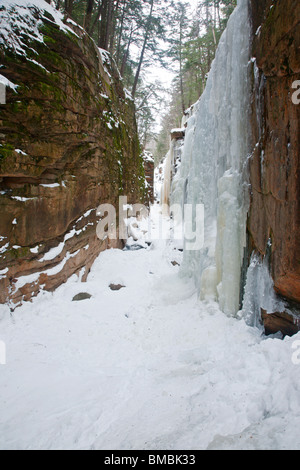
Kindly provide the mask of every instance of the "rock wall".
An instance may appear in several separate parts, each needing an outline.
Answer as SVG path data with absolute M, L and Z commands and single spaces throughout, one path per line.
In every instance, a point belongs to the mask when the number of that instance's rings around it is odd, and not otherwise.
M 253 38 L 252 55 L 254 60 L 252 117 L 253 155 L 250 161 L 251 203 L 248 224 L 250 239 L 250 252 L 254 250 L 265 256 L 269 239 L 271 243 L 271 251 L 270 268 L 276 291 L 282 297 L 291 305 L 299 307 L 300 303 L 300 153 L 299 127 L 300 123 L 300 104 L 294 104 L 292 98 L 295 91 L 292 86 L 295 81 L 300 79 L 300 5 L 299 0 L 274 1 L 270 0 L 250 0 Z M 278 318 L 276 318 L 277 325 L 274 329 L 278 331 Z M 268 328 L 271 320 L 268 316 Z
M 148 204 L 154 204 L 154 160 L 153 156 L 150 152 L 146 151 L 144 151 L 143 156 L 145 173 L 145 177 L 147 190 L 147 200 Z
M 129 203 L 144 202 L 144 171 L 137 133 L 133 101 L 123 87 L 118 71 L 106 52 L 99 50 L 87 34 L 71 21 L 64 21 L 61 15 L 45 2 L 45 8 L 40 8 L 41 1 L 15 2 L 11 0 L 4 0 L 0 10 L 0 50 L 1 76 L 9 80 L 6 90 L 6 104 L 0 107 L 0 302 L 11 301 L 13 305 L 29 299 L 43 287 L 52 291 L 76 272 L 84 281 L 96 256 L 108 246 L 120 246 L 120 241 L 99 240 L 96 235 L 97 207 L 102 203 L 111 203 L 117 206 L 119 195 L 127 195 Z

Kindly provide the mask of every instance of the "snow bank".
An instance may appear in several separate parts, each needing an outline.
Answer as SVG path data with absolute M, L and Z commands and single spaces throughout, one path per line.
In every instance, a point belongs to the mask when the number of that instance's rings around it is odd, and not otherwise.
M 103 252 L 95 263 L 87 282 L 83 284 L 74 276 L 54 293 L 43 293 L 11 314 L 7 306 L 0 306 L 0 340 L 6 342 L 7 364 L 0 367 L 1 402 L 0 449 L 106 449 L 133 450 L 256 449 L 279 450 L 300 448 L 299 426 L 300 412 L 300 365 L 294 359 L 298 353 L 295 347 L 300 335 L 281 341 L 275 338 L 263 338 L 259 329 L 247 326 L 245 322 L 224 315 L 215 302 L 198 302 L 193 282 L 180 276 L 179 267 L 171 265 L 175 258 L 181 264 L 182 256 L 171 243 L 156 241 L 149 250 L 131 251 L 110 250 Z M 83 290 L 93 297 L 81 302 L 72 302 L 72 298 Z M 108 287 L 112 283 L 125 285 L 122 290 L 114 292 Z M 158 222 L 156 213 L 151 223 L 154 227 Z

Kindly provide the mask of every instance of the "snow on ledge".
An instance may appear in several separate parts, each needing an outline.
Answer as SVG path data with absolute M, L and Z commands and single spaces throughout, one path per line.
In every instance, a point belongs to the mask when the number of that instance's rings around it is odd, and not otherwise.
M 44 37 L 40 30 L 45 13 L 47 13 L 47 22 L 51 21 L 52 16 L 54 24 L 58 25 L 61 30 L 72 35 L 77 36 L 73 30 L 63 22 L 64 18 L 63 14 L 58 11 L 50 5 L 45 0 L 2 0 L 1 3 L 2 10 L 0 12 L 0 45 L 13 49 L 16 54 L 20 55 L 27 56 L 27 52 L 28 46 L 23 42 L 22 35 L 26 35 L 33 41 L 44 43 Z
M 17 90 L 18 85 L 16 85 L 7 79 L 7 78 L 0 74 L 0 83 L 4 85 L 4 86 L 12 89 L 16 92 Z

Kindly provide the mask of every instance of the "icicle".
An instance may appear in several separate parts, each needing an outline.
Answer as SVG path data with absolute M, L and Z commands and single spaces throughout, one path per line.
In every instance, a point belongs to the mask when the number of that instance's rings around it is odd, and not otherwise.
M 257 254 L 252 254 L 251 261 L 248 270 L 244 297 L 243 308 L 240 315 L 245 319 L 246 323 L 250 326 L 262 328 L 261 309 L 263 309 L 268 315 L 276 312 L 281 312 L 285 310 L 283 302 L 278 299 L 275 293 L 273 281 L 269 271 L 269 258 L 267 254 L 263 259 Z

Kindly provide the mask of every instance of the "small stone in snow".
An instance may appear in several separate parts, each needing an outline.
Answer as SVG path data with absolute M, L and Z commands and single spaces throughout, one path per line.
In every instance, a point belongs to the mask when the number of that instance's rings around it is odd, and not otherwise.
M 76 295 L 75 295 L 72 300 L 73 301 L 80 301 L 90 299 L 92 296 L 90 294 L 86 293 L 80 293 Z
M 110 284 L 109 287 L 112 291 L 117 291 L 121 289 L 126 287 L 126 286 L 119 284 Z

